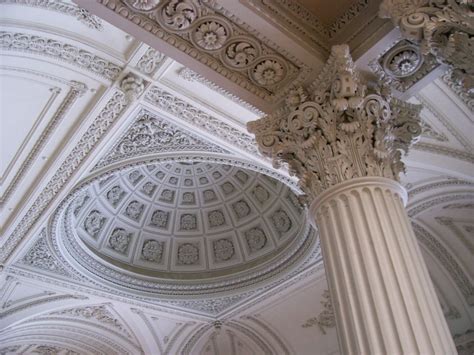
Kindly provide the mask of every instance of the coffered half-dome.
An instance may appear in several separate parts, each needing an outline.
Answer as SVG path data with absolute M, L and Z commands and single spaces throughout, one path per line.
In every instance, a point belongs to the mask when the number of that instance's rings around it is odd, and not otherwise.
M 213 282 L 254 272 L 261 274 L 262 267 L 269 271 L 285 259 L 293 258 L 309 234 L 305 214 L 296 196 L 288 186 L 269 176 L 241 167 L 209 162 L 167 162 L 130 167 L 86 185 L 74 198 L 63 214 L 64 237 L 65 246 L 77 261 L 96 275 L 104 276 L 103 269 L 108 268 L 114 272 L 123 273 L 134 279 L 141 278 L 177 283 L 205 280 Z

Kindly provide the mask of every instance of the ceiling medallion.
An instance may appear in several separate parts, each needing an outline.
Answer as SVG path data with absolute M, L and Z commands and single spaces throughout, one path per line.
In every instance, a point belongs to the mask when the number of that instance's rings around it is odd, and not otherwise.
M 159 5 L 161 0 L 124 0 L 126 4 L 130 6 L 132 8 L 139 11 L 152 11 L 156 9 Z
M 164 295 L 206 295 L 217 291 L 232 290 L 285 276 L 293 267 L 302 263 L 315 241 L 314 232 L 308 225 L 304 211 L 297 203 L 297 197 L 287 185 L 266 175 L 242 167 L 202 161 L 169 161 L 159 163 L 128 167 L 85 184 L 70 195 L 55 215 L 53 224 L 52 243 L 65 264 L 73 268 L 77 262 L 85 269 L 84 276 L 95 281 L 117 284 L 130 292 L 145 292 Z
M 410 44 L 407 44 L 400 47 L 393 48 L 396 50 L 388 52 L 386 56 L 383 63 L 384 70 L 394 77 L 401 78 L 409 76 L 414 74 L 422 66 L 423 62 L 423 57 L 418 48 L 414 45 Z

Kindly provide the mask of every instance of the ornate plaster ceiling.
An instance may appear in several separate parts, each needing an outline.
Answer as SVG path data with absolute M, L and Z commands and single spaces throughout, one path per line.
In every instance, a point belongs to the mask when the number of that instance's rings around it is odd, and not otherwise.
M 396 78 L 400 94 L 414 103 L 422 103 L 423 135 L 407 158 L 407 175 L 401 178 L 410 195 L 408 210 L 449 326 L 461 351 L 472 343 L 473 313 L 472 227 L 473 191 L 472 98 L 445 77 L 443 66 L 417 68 L 418 53 L 406 52 L 399 34 L 394 30 L 366 52 L 386 31 L 386 21 L 376 18 L 377 1 L 356 1 L 337 18 L 321 20 L 298 2 L 248 0 L 211 2 L 219 23 L 233 34 L 222 44 L 226 48 L 239 38 L 258 42 L 261 56 L 276 56 L 299 67 L 297 75 L 286 80 L 274 97 L 249 76 L 257 61 L 222 75 L 215 69 L 163 41 L 155 49 L 156 39 L 121 30 L 71 2 L 59 0 L 0 0 L 1 34 L 0 48 L 2 89 L 8 92 L 2 103 L 2 156 L 0 188 L 0 259 L 4 268 L 0 275 L 0 352 L 120 354 L 195 353 L 247 353 L 337 354 L 336 332 L 325 292 L 327 288 L 315 231 L 305 230 L 306 220 L 294 197 L 295 183 L 284 170 L 277 171 L 257 153 L 254 138 L 245 131 L 245 123 L 276 107 L 285 90 L 300 79 L 313 80 L 332 42 L 349 42 L 358 65 L 371 72 L 370 61 L 384 68 L 384 59 L 396 73 L 401 59 L 408 59 L 410 75 Z M 190 30 L 172 34 L 228 68 L 220 50 L 201 49 L 196 31 L 209 16 L 201 12 Z M 253 253 L 244 234 L 259 224 L 269 242 Z M 240 220 L 234 208 L 241 199 L 251 208 L 248 216 Z M 235 71 L 250 81 L 249 89 L 237 84 L 230 77 Z M 191 246 L 183 250 L 184 262 L 179 263 L 179 246 L 186 244 L 199 247 L 199 263 Z M 286 218 L 273 219 L 279 208 L 291 218 L 290 230 Z M 175 193 L 173 202 L 161 198 L 165 189 Z M 105 222 L 90 217 L 94 209 L 104 214 Z M 268 201 L 260 202 L 266 194 L 257 192 L 259 185 L 269 193 Z M 225 183 L 232 183 L 235 192 L 225 194 Z M 107 199 L 118 191 L 116 207 Z M 214 191 L 215 201 L 204 200 L 209 191 Z M 134 170 L 144 177 L 133 184 Z M 239 181 L 239 170 L 248 177 L 246 182 Z M 109 243 L 115 228 L 122 231 Z M 254 94 L 265 90 L 265 99 Z M 127 89 L 135 90 L 132 100 Z
M 216 278 L 233 275 L 241 278 L 243 272 L 260 266 L 291 252 L 291 245 L 307 235 L 306 219 L 295 195 L 290 189 L 277 180 L 250 170 L 223 164 L 196 162 L 171 162 L 129 168 L 90 185 L 71 204 L 65 216 L 66 232 L 81 240 L 88 249 L 105 261 L 128 271 L 161 279 L 190 280 Z

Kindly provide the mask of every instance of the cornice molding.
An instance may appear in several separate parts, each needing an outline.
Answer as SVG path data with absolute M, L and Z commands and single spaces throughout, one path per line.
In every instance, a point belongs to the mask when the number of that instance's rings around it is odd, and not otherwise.
M 196 82 L 200 83 L 217 92 L 227 97 L 231 100 L 244 107 L 255 114 L 260 116 L 264 116 L 264 113 L 252 105 L 246 102 L 238 97 L 223 89 L 211 81 L 202 76 L 194 71 L 188 68 L 182 68 L 179 72 L 179 76 L 184 79 L 190 82 Z

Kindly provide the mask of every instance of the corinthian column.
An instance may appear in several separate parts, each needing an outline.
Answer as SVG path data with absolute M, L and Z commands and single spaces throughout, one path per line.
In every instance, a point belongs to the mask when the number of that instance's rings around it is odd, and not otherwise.
M 290 172 L 298 177 L 300 186 L 305 193 L 310 219 L 319 230 L 327 277 L 336 317 L 340 347 L 343 354 L 455 354 L 456 350 L 404 207 L 407 193 L 398 182 L 398 175 L 404 168 L 401 157 L 420 134 L 419 115 L 420 108 L 391 98 L 388 91 L 382 88 L 369 90 L 361 84 L 346 46 L 335 46 L 320 76 L 308 90 L 295 89 L 287 99 L 287 109 L 248 124 L 248 129 L 254 133 L 261 152 L 272 159 L 276 167 L 287 163 Z

